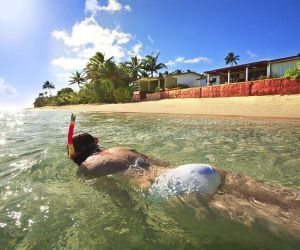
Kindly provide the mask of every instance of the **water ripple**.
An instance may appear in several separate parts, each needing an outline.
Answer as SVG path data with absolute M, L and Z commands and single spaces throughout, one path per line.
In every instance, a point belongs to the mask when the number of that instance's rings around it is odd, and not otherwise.
M 65 249 L 99 249 L 99 245 L 104 249 L 215 249 L 297 249 L 299 239 L 280 238 L 263 230 L 259 225 L 249 228 L 241 224 L 230 221 L 206 207 L 200 200 L 196 210 L 176 198 L 155 203 L 147 199 L 148 194 L 130 186 L 123 177 L 117 175 L 91 180 L 86 180 L 77 175 L 77 168 L 66 156 L 66 136 L 70 113 L 62 111 L 43 111 L 29 110 L 14 112 L 0 112 L 0 245 L 6 249 Z M 131 116 L 91 113 L 79 113 L 75 131 L 87 131 L 100 138 L 103 147 L 120 146 L 130 146 L 148 155 L 170 163 L 174 166 L 196 162 L 202 162 L 228 170 L 245 174 L 264 180 L 295 188 L 300 188 L 300 146 L 300 121 L 276 121 L 202 118 L 170 116 Z

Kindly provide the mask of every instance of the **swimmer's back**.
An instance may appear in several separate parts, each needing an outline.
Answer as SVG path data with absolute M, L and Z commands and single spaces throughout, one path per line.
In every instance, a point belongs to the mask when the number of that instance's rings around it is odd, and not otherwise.
M 147 161 L 149 161 L 147 157 L 139 153 L 133 149 L 128 147 L 114 147 L 95 153 L 89 156 L 79 167 L 81 173 L 87 176 L 91 176 L 98 177 L 107 175 L 126 170 L 129 166 L 134 165 L 137 158 L 142 157 Z

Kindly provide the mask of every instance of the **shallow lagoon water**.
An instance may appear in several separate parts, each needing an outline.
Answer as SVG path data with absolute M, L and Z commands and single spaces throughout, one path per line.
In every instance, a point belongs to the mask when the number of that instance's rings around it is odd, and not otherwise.
M 297 249 L 300 243 L 300 239 L 287 235 L 278 236 L 268 232 L 261 224 L 251 227 L 232 221 L 212 210 L 206 211 L 202 216 L 182 203 L 171 200 L 155 201 L 149 198 L 147 193 L 128 185 L 121 175 L 117 175 L 90 180 L 85 179 L 78 175 L 76 167 L 67 157 L 66 148 L 66 136 L 70 113 L 63 111 L 50 111 L 28 110 L 0 114 L 0 249 L 194 249 Z M 79 113 L 75 132 L 86 131 L 99 137 L 102 145 L 106 147 L 117 146 L 130 146 L 152 157 L 169 162 L 174 166 L 190 163 L 205 163 L 230 171 L 242 173 L 263 180 L 300 190 L 300 121 L 285 121 L 235 119 L 153 115 L 149 116 L 90 113 Z

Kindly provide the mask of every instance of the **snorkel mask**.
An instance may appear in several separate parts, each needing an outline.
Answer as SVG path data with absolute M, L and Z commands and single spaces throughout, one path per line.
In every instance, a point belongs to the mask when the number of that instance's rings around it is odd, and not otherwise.
M 68 154 L 70 159 L 74 159 L 75 155 L 75 152 L 73 142 L 73 137 L 75 124 L 76 116 L 74 113 L 72 113 L 70 122 L 69 126 L 68 137 L 68 142 L 67 140 L 68 146 Z

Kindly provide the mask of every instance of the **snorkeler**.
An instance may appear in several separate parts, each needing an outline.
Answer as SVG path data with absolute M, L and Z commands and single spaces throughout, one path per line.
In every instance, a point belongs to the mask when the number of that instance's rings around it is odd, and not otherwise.
M 151 160 L 146 156 L 130 148 L 126 147 L 113 147 L 108 149 L 100 148 L 98 144 L 99 142 L 98 138 L 94 137 L 87 133 L 80 133 L 74 136 L 73 136 L 75 121 L 75 116 L 76 115 L 72 114 L 69 128 L 68 141 L 68 150 L 69 156 L 79 167 L 80 172 L 84 175 L 89 176 L 98 177 L 107 175 L 126 170 L 130 167 L 133 168 L 141 168 L 146 169 L 151 164 Z
M 99 140 L 88 133 L 80 133 L 73 136 L 75 117 L 76 116 L 72 115 L 69 131 L 68 140 L 68 148 L 69 156 L 79 167 L 80 172 L 86 176 L 98 177 L 118 173 L 123 173 L 129 175 L 129 181 L 134 185 L 141 188 L 149 190 L 151 194 L 157 195 L 161 197 L 177 197 L 188 206 L 197 211 L 203 201 L 200 197 L 207 196 L 206 201 L 209 207 L 218 211 L 233 219 L 250 226 L 254 223 L 259 223 L 263 224 L 270 230 L 278 234 L 288 232 L 295 235 L 299 235 L 300 231 L 300 192 L 266 183 L 257 181 L 250 177 L 238 174 L 228 172 L 202 164 L 190 164 L 184 165 L 174 168 L 170 166 L 149 158 L 133 149 L 126 147 L 115 147 L 107 149 L 99 147 Z

